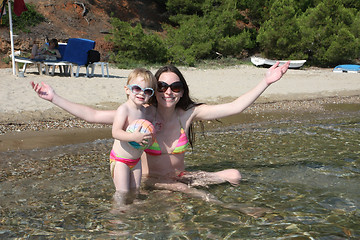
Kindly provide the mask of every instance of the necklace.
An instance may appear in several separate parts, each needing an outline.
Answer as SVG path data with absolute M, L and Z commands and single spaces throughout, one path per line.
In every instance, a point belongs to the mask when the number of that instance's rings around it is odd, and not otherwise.
M 155 112 L 154 126 L 156 131 L 157 132 L 161 131 L 162 127 L 163 127 L 163 123 L 160 121 L 158 121 L 157 114 L 157 109 Z
M 155 129 L 157 132 L 161 131 L 162 127 L 163 127 L 163 123 L 159 122 L 156 121 L 155 124 Z

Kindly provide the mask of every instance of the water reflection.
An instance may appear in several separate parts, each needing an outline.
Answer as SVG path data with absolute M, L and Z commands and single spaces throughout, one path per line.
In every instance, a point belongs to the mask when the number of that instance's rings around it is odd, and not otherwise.
M 113 211 L 113 200 L 114 189 L 109 172 L 108 155 L 112 143 L 112 139 L 95 141 L 89 143 L 41 149 L 1 152 L 0 201 L 1 218 L 0 238 L 26 238 L 30 236 L 49 238 L 92 238 L 109 239 L 113 238 L 160 239 L 339 239 L 360 237 L 360 214 L 359 210 L 360 196 L 360 169 L 359 165 L 360 141 L 359 137 L 360 125 L 359 115 L 348 118 L 325 119 L 297 122 L 292 121 L 257 123 L 216 127 L 205 133 L 205 137 L 199 137 L 194 150 L 187 154 L 186 161 L 189 170 L 203 170 L 214 171 L 229 168 L 239 168 L 245 180 L 238 186 L 223 184 L 204 189 L 225 202 L 229 207 L 210 204 L 179 193 L 142 190 L 140 199 L 119 211 Z M 230 206 L 235 203 L 272 208 L 272 212 L 257 220 L 233 210 Z

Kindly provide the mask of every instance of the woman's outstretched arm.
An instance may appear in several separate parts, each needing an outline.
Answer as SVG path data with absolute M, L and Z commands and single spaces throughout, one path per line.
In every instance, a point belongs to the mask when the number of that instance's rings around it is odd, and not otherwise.
M 287 63 L 279 67 L 279 62 L 278 62 L 270 68 L 267 72 L 263 80 L 251 90 L 239 97 L 235 100 L 229 103 L 224 104 L 212 105 L 208 105 L 204 104 L 196 107 L 193 117 L 194 117 L 194 120 L 208 120 L 221 118 L 229 116 L 240 113 L 253 103 L 267 88 L 268 86 L 277 81 L 285 74 L 288 69 L 290 62 Z
M 84 120 L 88 122 L 95 123 L 108 124 L 112 124 L 115 116 L 116 110 L 97 110 L 92 108 L 85 105 L 75 103 L 71 102 L 64 98 L 56 94 L 52 87 L 42 82 L 40 83 L 42 84 L 31 82 L 32 87 L 39 97 L 45 100 L 49 101 L 73 115 Z

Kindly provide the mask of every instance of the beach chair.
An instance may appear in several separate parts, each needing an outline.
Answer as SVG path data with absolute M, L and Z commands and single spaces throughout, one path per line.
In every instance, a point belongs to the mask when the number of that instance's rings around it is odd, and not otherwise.
M 38 68 L 39 74 L 42 74 L 42 67 L 45 66 L 45 73 L 49 74 L 50 67 L 52 67 L 52 75 L 54 75 L 56 66 L 59 66 L 61 73 L 64 69 L 64 73 L 68 73 L 73 77 L 73 68 L 76 67 L 76 71 L 75 76 L 78 77 L 80 69 L 82 66 L 86 67 L 88 58 L 88 51 L 95 47 L 95 41 L 87 39 L 77 38 L 70 38 L 66 44 L 59 44 L 59 50 L 62 56 L 60 60 L 38 60 L 26 58 L 22 58 L 16 57 L 15 62 L 17 66 L 17 74 L 18 72 L 18 63 L 24 63 L 23 72 L 25 72 L 27 64 L 37 64 Z M 86 76 L 89 77 L 89 72 L 87 67 L 86 69 Z
M 23 63 L 24 64 L 22 70 L 23 73 L 25 73 L 28 65 L 31 64 L 37 65 L 36 66 L 40 75 L 42 75 L 42 60 L 37 60 L 23 57 L 15 56 L 15 65 L 16 75 L 20 74 L 19 73 L 19 63 Z
M 105 76 L 104 72 L 105 66 L 106 68 L 107 76 L 109 79 L 109 69 L 108 64 L 109 66 L 108 62 L 92 62 L 94 63 L 90 63 L 87 67 L 87 73 L 89 73 L 91 67 L 91 72 L 89 76 L 92 77 L 94 76 L 94 73 L 96 65 L 100 65 L 101 67 L 102 76 L 103 78 Z
M 43 67 L 45 67 L 45 71 L 48 75 L 48 68 L 47 70 L 46 65 L 43 64 L 44 60 L 40 59 L 33 59 L 22 57 L 16 56 L 15 59 L 15 65 L 16 73 L 18 76 L 19 70 L 19 63 L 23 63 L 24 64 L 22 70 L 23 73 L 25 73 L 28 65 L 31 64 L 33 64 L 37 66 L 39 74 L 42 75 L 43 71 L 42 72 Z M 62 57 L 65 51 L 66 43 L 59 43 L 58 49 L 61 55 Z M 54 61 L 54 62 L 63 60 L 62 59 L 61 57 L 61 59 Z
M 78 77 L 80 69 L 83 65 L 85 68 L 87 64 L 88 55 L 88 51 L 94 48 L 95 46 L 95 41 L 87 39 L 77 38 L 72 38 L 68 40 L 65 50 L 64 54 L 61 61 L 49 61 L 43 62 L 45 65 L 50 66 L 68 66 L 70 69 L 70 73 L 71 77 L 72 75 L 73 68 L 76 68 L 76 71 L 75 76 Z M 89 75 L 88 70 L 86 67 L 86 76 L 88 77 Z
M 68 75 L 72 76 L 72 65 L 70 62 L 64 61 L 64 55 L 67 47 L 67 43 L 59 43 L 58 48 L 59 51 L 61 55 L 61 58 L 55 61 L 49 61 L 43 60 L 42 64 L 44 65 L 46 74 L 49 75 L 49 70 L 51 66 L 52 68 L 51 76 L 55 74 L 55 69 L 58 65 L 61 74 L 70 74 Z

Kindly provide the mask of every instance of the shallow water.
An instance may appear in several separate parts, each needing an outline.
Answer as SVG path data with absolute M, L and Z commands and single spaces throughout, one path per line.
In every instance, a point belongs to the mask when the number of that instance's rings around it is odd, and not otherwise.
M 198 199 L 193 199 L 183 194 L 163 191 L 143 191 L 141 199 L 121 211 L 113 212 L 112 197 L 114 190 L 108 169 L 108 154 L 112 144 L 112 139 L 40 149 L 0 152 L 1 164 L 0 193 L 0 239 L 38 237 L 48 238 L 109 239 L 115 238 L 144 239 L 350 239 L 360 238 L 360 137 L 360 111 L 354 111 L 349 114 L 340 114 L 330 118 L 320 118 L 315 116 L 309 120 L 267 120 L 263 122 L 240 124 L 229 123 L 217 124 L 197 138 L 194 150 L 186 155 L 187 170 L 200 170 L 215 171 L 234 167 L 241 171 L 244 181 L 238 186 L 223 184 L 204 189 L 226 203 L 225 207 L 207 203 Z M 256 219 L 229 208 L 235 204 L 270 208 L 273 212 Z

